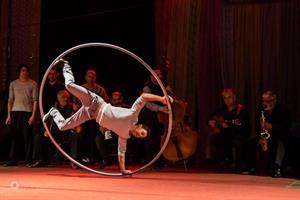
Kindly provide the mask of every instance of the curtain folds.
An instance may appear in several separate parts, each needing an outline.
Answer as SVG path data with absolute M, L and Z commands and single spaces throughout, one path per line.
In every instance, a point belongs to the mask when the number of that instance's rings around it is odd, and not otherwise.
M 192 109 L 195 128 L 199 131 L 205 152 L 206 137 L 208 133 L 206 121 L 209 114 L 221 104 L 220 94 L 223 87 L 231 87 L 236 91 L 238 101 L 246 105 L 249 110 L 251 121 L 253 125 L 255 111 L 259 104 L 261 93 L 268 88 L 277 93 L 279 101 L 289 106 L 294 121 L 300 121 L 300 88 L 297 82 L 300 70 L 300 2 L 296 0 L 285 2 L 279 2 L 256 4 L 229 5 L 220 0 L 156 0 L 156 62 L 159 67 L 163 65 L 162 56 L 166 56 L 170 62 L 171 68 L 168 75 L 169 81 L 177 96 L 188 101 Z

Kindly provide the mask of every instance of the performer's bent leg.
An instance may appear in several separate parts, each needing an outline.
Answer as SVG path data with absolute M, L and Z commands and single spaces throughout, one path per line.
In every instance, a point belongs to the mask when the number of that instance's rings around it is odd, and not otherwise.
M 90 120 L 90 118 L 87 111 L 86 112 L 85 107 L 82 106 L 77 112 L 70 117 L 66 119 L 62 116 L 60 112 L 56 109 L 55 108 L 50 111 L 50 115 L 52 116 L 54 121 L 60 130 L 63 131 L 74 128 L 74 127 L 78 126 L 83 123 L 89 120 Z
M 84 105 L 88 105 L 92 102 L 94 94 L 87 89 L 74 83 L 75 81 L 71 66 L 69 64 L 65 63 L 63 69 L 63 75 L 65 79 L 65 83 L 66 89 L 79 99 L 82 103 Z M 99 97 L 101 101 L 101 99 L 104 101 L 101 97 Z

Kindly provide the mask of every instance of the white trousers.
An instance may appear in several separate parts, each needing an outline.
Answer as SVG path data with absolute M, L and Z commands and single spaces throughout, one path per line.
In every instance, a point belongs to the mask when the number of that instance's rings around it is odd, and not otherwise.
M 87 121 L 96 117 L 95 112 L 98 106 L 102 106 L 102 104 L 106 104 L 104 100 L 99 96 L 85 88 L 74 83 L 75 81 L 72 70 L 70 65 L 66 64 L 65 64 L 63 68 L 63 75 L 65 79 L 65 86 L 66 88 L 69 92 L 80 100 L 82 104 L 82 107 L 75 113 L 71 116 L 69 118 L 65 119 L 57 109 L 53 109 L 50 114 L 53 118 L 54 121 L 60 130 L 62 131 L 66 130 L 71 129 Z

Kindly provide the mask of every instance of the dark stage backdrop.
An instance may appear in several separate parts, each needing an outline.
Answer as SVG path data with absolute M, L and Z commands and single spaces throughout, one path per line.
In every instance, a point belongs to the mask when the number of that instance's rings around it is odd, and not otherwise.
M 55 58 L 61 53 L 67 49 L 79 44 L 89 42 L 103 42 L 115 44 L 125 48 L 135 53 L 147 62 L 152 66 L 155 62 L 155 47 L 154 0 L 114 0 L 104 1 L 94 0 L 78 1 L 56 0 L 0 0 L 0 94 L 2 98 L 0 98 L 0 160 L 3 160 L 8 154 L 8 148 L 6 144 L 9 144 L 4 123 L 6 118 L 7 92 L 9 84 L 11 81 L 17 78 L 16 66 L 22 63 L 26 63 L 32 67 L 31 74 L 33 79 L 40 83 L 46 69 Z M 98 73 L 98 82 L 106 88 L 108 93 L 118 90 L 124 93 L 126 103 L 131 104 L 134 99 L 140 92 L 149 74 L 143 67 L 132 59 L 123 54 L 106 49 L 86 49 L 74 53 L 67 57 L 74 69 L 75 73 L 76 83 L 83 84 L 84 73 L 88 69 L 95 69 Z
M 3 97 L 7 92 L 8 86 L 11 81 L 17 78 L 16 66 L 22 63 L 25 63 L 32 67 L 31 74 L 33 79 L 40 82 L 45 70 L 58 55 L 67 49 L 79 44 L 90 42 L 105 42 L 121 46 L 135 53 L 152 66 L 155 62 L 154 21 L 154 0 L 131 0 L 123 1 L 119 0 L 103 1 L 94 0 L 80 1 L 64 1 L 56 0 L 46 1 L 32 0 L 28 1 L 24 0 L 0 0 L 0 46 L 1 50 L 0 61 L 0 93 Z M 127 99 L 128 96 L 134 98 L 141 90 L 145 81 L 150 74 L 140 65 L 127 56 L 104 49 L 90 49 L 77 52 L 69 56 L 70 62 L 74 69 L 78 84 L 83 83 L 84 72 L 88 69 L 95 69 L 99 75 L 98 80 L 110 92 L 117 90 L 124 92 L 126 101 L 127 100 L 131 103 L 132 99 Z M 1 105 L 6 105 L 5 98 L 0 99 Z M 1 106 L 1 113 L 5 114 L 6 107 Z
M 272 1 L 268 3 L 266 1 L 244 4 L 232 3 L 219 0 L 168 0 L 162 1 L 156 0 L 156 61 L 158 65 L 163 65 L 162 56 L 166 56 L 170 62 L 171 69 L 169 73 L 169 80 L 176 94 L 189 102 L 192 108 L 195 128 L 200 132 L 201 148 L 206 153 L 206 139 L 208 134 L 207 121 L 208 115 L 221 105 L 220 95 L 223 87 L 232 87 L 237 93 L 238 101 L 245 104 L 250 112 L 250 118 L 253 123 L 255 111 L 259 104 L 261 93 L 267 89 L 274 90 L 278 96 L 278 100 L 289 107 L 294 122 L 300 122 L 300 88 L 299 84 L 300 64 L 300 1 L 295 0 L 285 1 Z
M 33 78 L 36 80 L 39 74 L 39 58 L 40 36 L 40 0 L 0 0 L 0 98 L 0 160 L 6 155 L 9 148 L 4 141 L 8 140 L 7 136 L 8 136 L 6 127 L 4 125 L 7 110 L 6 107 L 7 103 L 8 85 L 12 79 L 16 79 L 17 75 L 16 66 L 22 63 L 26 63 L 33 68 L 31 73 Z
M 152 66 L 155 61 L 155 56 L 154 49 L 155 45 L 154 38 L 155 34 L 154 29 L 154 1 L 148 0 L 136 0 L 122 1 L 118 0 L 106 1 L 93 0 L 83 1 L 68 1 L 53 0 L 42 2 L 41 47 L 41 72 L 44 72 L 47 66 L 61 53 L 67 49 L 76 45 L 89 42 L 103 42 L 118 45 L 131 51 L 139 56 Z M 129 104 L 137 96 L 149 74 L 141 65 L 135 62 L 129 57 L 108 49 L 91 48 L 79 51 L 67 57 L 73 67 L 75 72 L 76 80 L 79 84 L 83 83 L 84 74 L 87 69 L 93 69 L 97 71 L 98 75 L 98 82 L 106 88 L 109 93 L 115 90 L 121 90 L 125 95 L 125 99 Z

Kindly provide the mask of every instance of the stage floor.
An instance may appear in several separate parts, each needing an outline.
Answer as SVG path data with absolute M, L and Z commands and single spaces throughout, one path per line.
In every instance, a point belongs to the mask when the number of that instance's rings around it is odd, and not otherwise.
M 268 177 L 240 175 L 198 171 L 189 171 L 170 169 L 166 170 L 148 171 L 128 177 L 105 177 L 92 174 L 83 170 L 71 169 L 67 167 L 59 168 L 35 168 L 35 169 L 23 167 L 0 167 L 0 200 L 43 200 L 66 199 L 78 200 L 97 199 L 102 200 L 106 199 L 113 200 L 155 200 L 159 199 L 166 200 L 170 199 L 175 200 L 197 200 L 253 200 L 257 199 L 270 200 L 300 200 L 300 180 L 283 178 L 275 179 Z

